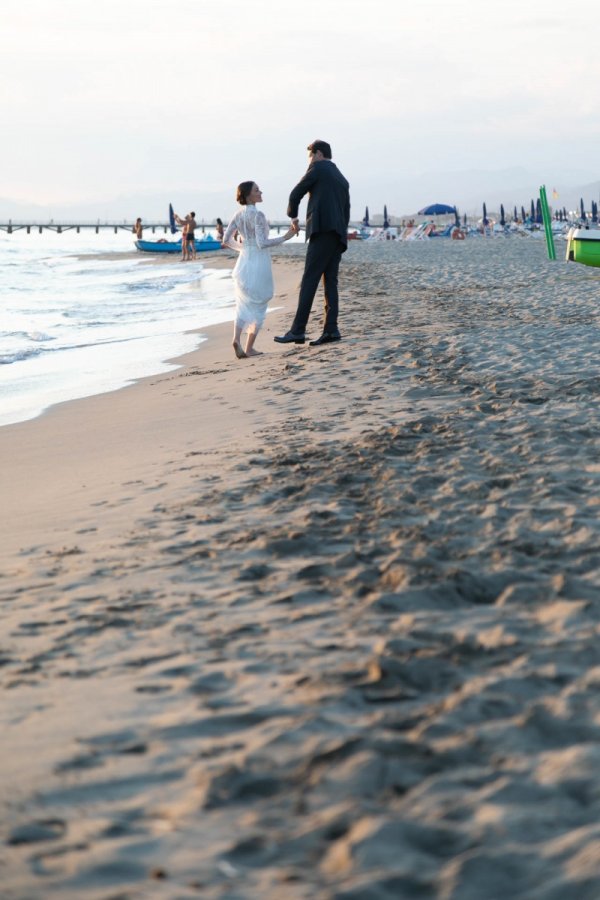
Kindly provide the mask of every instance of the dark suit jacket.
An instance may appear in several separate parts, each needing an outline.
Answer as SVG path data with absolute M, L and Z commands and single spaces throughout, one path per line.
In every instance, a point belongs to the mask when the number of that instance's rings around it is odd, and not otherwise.
M 300 201 L 308 192 L 309 196 L 306 218 L 306 240 L 310 239 L 311 235 L 324 232 L 336 232 L 345 248 L 347 247 L 347 235 L 350 211 L 349 183 L 331 160 L 319 160 L 311 164 L 301 181 L 295 186 L 290 195 L 287 215 L 291 218 L 297 218 Z

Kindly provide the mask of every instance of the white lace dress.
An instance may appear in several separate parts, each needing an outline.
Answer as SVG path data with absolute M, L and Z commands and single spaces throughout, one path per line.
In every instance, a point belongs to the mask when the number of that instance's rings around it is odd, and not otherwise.
M 246 205 L 230 220 L 222 242 L 240 253 L 232 274 L 234 283 L 236 300 L 236 326 L 246 327 L 254 325 L 257 331 L 264 322 L 268 303 L 274 292 L 270 251 L 270 247 L 284 243 L 285 236 L 269 239 L 269 226 L 265 215 L 253 205 Z M 232 239 L 236 229 L 241 237 L 241 241 Z

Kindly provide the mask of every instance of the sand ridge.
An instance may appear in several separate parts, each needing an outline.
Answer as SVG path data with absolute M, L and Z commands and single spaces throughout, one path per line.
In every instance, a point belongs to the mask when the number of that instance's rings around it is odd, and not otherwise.
M 333 347 L 269 349 L 270 337 L 288 325 L 292 288 L 260 339 L 268 354 L 250 361 L 234 361 L 226 335 L 201 349 L 185 369 L 140 387 L 152 402 L 190 413 L 191 401 L 226 414 L 207 432 L 192 418 L 147 464 L 137 481 L 121 484 L 116 460 L 111 463 L 115 489 L 103 499 L 121 512 L 94 526 L 79 509 L 77 527 L 12 555 L 1 579 L 3 726 L 1 813 L 7 829 L 0 859 L 9 897 L 158 897 L 495 900 L 504 897 L 593 900 L 598 894 L 600 863 L 598 768 L 599 606 L 598 325 L 593 278 L 582 269 L 546 263 L 541 246 L 497 241 L 417 247 L 390 244 L 350 247 L 342 272 L 343 342 Z M 296 247 L 276 256 L 297 280 Z

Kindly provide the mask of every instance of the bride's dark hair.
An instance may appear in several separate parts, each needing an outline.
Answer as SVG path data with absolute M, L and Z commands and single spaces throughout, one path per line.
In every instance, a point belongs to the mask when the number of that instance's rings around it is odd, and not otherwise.
M 246 181 L 239 184 L 237 188 L 236 198 L 237 202 L 241 205 L 247 205 L 247 201 L 249 194 L 250 194 L 255 183 L 254 181 Z

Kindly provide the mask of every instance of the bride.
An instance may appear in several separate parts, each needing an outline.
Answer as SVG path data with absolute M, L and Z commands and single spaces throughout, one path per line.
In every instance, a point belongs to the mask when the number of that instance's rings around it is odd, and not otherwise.
M 292 226 L 285 235 L 272 239 L 268 237 L 269 225 L 263 212 L 257 210 L 256 204 L 262 202 L 262 193 L 257 184 L 247 180 L 238 186 L 236 199 L 242 208 L 230 221 L 222 241 L 222 247 L 228 247 L 237 251 L 239 255 L 232 274 L 236 299 L 236 315 L 234 323 L 233 348 L 238 359 L 259 355 L 254 346 L 258 331 L 264 322 L 267 306 L 274 292 L 270 252 L 270 247 L 287 241 L 297 233 L 297 228 Z M 242 349 L 241 338 L 244 329 L 247 333 L 246 347 Z M 234 237 L 236 230 L 243 240 Z

